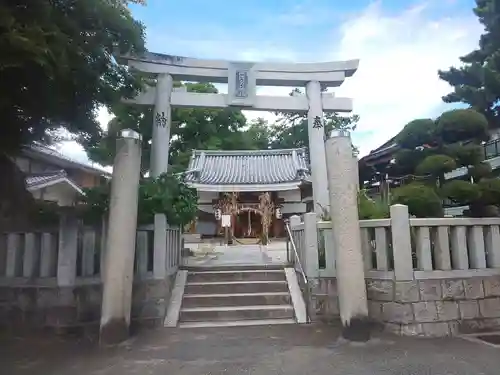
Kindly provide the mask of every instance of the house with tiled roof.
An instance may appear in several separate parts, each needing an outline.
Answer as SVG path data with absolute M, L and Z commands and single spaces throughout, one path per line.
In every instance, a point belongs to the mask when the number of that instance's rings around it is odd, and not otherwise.
M 231 217 L 232 229 L 236 238 L 259 237 L 261 229 L 261 215 L 259 211 L 259 203 L 263 194 L 268 193 L 275 212 L 271 226 L 270 235 L 276 237 L 281 237 L 285 235 L 284 228 L 284 219 L 294 214 L 299 215 L 305 213 L 307 208 L 304 197 L 310 189 L 310 171 L 308 163 L 306 149 L 301 149 L 224 151 L 216 150 L 193 150 L 188 169 L 185 173 L 185 181 L 198 192 L 198 219 L 191 231 L 206 236 L 215 236 L 221 234 L 221 222 L 218 211 L 225 201 L 230 196 L 235 206 Z
M 105 182 L 111 175 L 110 173 L 101 168 L 74 160 L 64 155 L 51 148 L 38 144 L 34 144 L 24 147 L 15 159 L 17 166 L 25 175 L 26 188 L 32 193 L 35 198 L 45 201 L 55 202 L 61 206 L 72 206 L 83 193 L 83 189 L 97 186 Z

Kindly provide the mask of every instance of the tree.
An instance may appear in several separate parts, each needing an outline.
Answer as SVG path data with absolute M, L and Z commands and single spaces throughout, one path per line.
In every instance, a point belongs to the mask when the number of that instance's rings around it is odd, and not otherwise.
M 0 47 L 2 51 L 0 58 L 0 79 L 5 92 L 1 94 L 0 111 L 4 131 L 0 141 L 0 150 L 14 153 L 20 145 L 47 138 L 47 131 L 62 127 L 88 141 L 100 135 L 100 127 L 96 120 L 95 112 L 99 104 L 109 105 L 122 96 L 131 96 L 138 87 L 138 81 L 131 71 L 115 62 L 111 54 L 140 53 L 144 50 L 144 29 L 139 21 L 134 20 L 124 1 L 113 0 L 81 0 L 67 1 L 45 0 L 18 0 L 0 4 Z
M 186 169 L 193 149 L 244 149 L 250 147 L 250 138 L 245 135 L 243 129 L 246 124 L 246 119 L 240 110 L 229 108 L 225 109 L 173 108 L 172 113 L 170 150 L 169 163 L 176 170 L 181 171 Z M 153 117 L 153 107 L 121 103 L 118 103 L 111 108 L 115 116 L 108 125 L 108 130 L 98 143 L 87 145 L 86 149 L 91 159 L 104 165 L 112 165 L 115 153 L 115 142 L 120 130 L 128 128 L 138 131 L 143 136 L 143 172 L 149 170 Z M 191 92 L 208 93 L 217 93 L 217 89 L 211 83 L 185 83 L 187 90 Z M 254 124 L 247 130 L 255 132 L 258 125 Z M 181 82 L 174 85 L 180 86 Z
M 271 131 L 271 138 L 270 147 L 274 149 L 289 148 L 309 148 L 307 118 L 307 113 L 292 112 L 288 113 L 276 112 L 275 114 L 279 116 Z M 352 132 L 356 129 L 359 119 L 359 115 L 342 116 L 336 113 L 329 113 L 324 115 L 324 119 L 323 124 L 326 136 L 334 129 L 345 130 Z M 300 89 L 294 89 L 289 96 L 300 95 L 304 95 Z M 356 147 L 354 152 L 358 153 Z
M 487 117 L 490 126 L 495 127 L 500 126 L 500 85 L 500 7 L 497 0 L 476 0 L 476 6 L 473 10 L 479 21 L 484 27 L 484 32 L 480 38 L 478 48 L 466 55 L 460 58 L 463 66 L 456 68 L 452 67 L 444 71 L 439 71 L 439 77 L 453 86 L 453 92 L 443 97 L 444 101 L 450 103 L 461 102 L 467 104 Z
M 175 175 L 170 173 L 160 175 L 158 178 L 142 178 L 140 182 L 138 196 L 138 224 L 151 224 L 155 214 L 161 213 L 166 215 L 168 224 L 178 226 L 184 226 L 193 220 L 198 210 L 197 201 L 197 195 L 196 191 L 188 187 L 183 181 L 179 175 Z M 90 223 L 99 223 L 102 218 L 109 210 L 110 190 L 110 183 L 105 185 L 84 190 L 86 194 L 81 198 L 83 204 L 80 208 L 83 218 Z
M 484 115 L 471 109 L 459 109 L 445 112 L 435 121 L 433 125 L 426 120 L 415 120 L 409 123 L 396 138 L 402 148 L 396 155 L 396 161 L 389 171 L 417 175 L 413 178 L 425 178 L 431 183 L 426 186 L 434 190 L 436 195 L 449 200 L 458 205 L 469 205 L 470 209 L 466 214 L 476 216 L 491 215 L 493 211 L 491 206 L 500 206 L 500 198 L 497 202 L 489 197 L 495 197 L 496 184 L 487 189 L 482 181 L 491 175 L 491 168 L 489 164 L 484 162 L 484 151 L 480 142 L 484 138 L 487 127 L 487 121 Z M 413 187 L 406 189 L 401 188 L 394 190 L 400 203 L 405 200 L 414 203 L 430 195 L 427 190 L 417 187 L 412 183 Z M 466 180 L 445 181 L 445 173 L 450 172 L 458 167 L 465 167 L 467 171 Z M 418 216 L 424 215 L 427 209 L 427 215 L 435 215 L 434 206 L 423 206 L 418 209 Z M 424 145 L 419 145 L 420 142 L 429 142 Z M 422 196 L 409 196 L 421 193 Z M 430 144 L 431 136 L 434 140 Z
M 27 196 L 22 175 L 12 163 L 11 157 L 16 155 L 21 146 L 35 141 L 50 142 L 57 130 L 61 127 L 76 135 L 83 143 L 91 143 L 100 137 L 101 130 L 96 120 L 96 110 L 99 105 L 110 105 L 123 96 L 132 96 L 141 83 L 131 70 L 116 63 L 112 54 L 141 53 L 144 49 L 144 29 L 142 24 L 133 18 L 127 7 L 127 0 L 79 0 L 67 1 L 45 0 L 4 1 L 0 6 L 0 79 L 3 91 L 0 95 L 0 116 L 3 132 L 0 138 L 0 181 L 1 217 L 12 216 L 27 210 Z

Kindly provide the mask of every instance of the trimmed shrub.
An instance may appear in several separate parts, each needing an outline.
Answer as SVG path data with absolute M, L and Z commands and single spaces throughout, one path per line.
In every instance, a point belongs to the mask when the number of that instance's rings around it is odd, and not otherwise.
M 477 184 L 473 184 L 467 181 L 459 180 L 454 180 L 444 184 L 441 189 L 441 194 L 442 196 L 462 205 L 467 205 L 478 200 L 481 196 L 481 192 Z
M 441 200 L 433 188 L 419 183 L 412 183 L 407 185 L 394 189 L 392 193 L 392 203 L 395 204 L 397 203 L 407 205 L 411 215 L 418 217 L 443 217 L 443 210 Z
M 484 115 L 472 109 L 455 109 L 443 113 L 437 120 L 437 133 L 444 143 L 453 143 L 473 139 L 482 140 L 486 140 L 487 136 L 488 122 Z

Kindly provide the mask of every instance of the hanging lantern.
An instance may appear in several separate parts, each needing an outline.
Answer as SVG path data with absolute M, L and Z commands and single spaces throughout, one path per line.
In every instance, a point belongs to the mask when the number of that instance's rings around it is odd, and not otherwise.
M 281 219 L 282 217 L 282 213 L 280 208 L 276 208 L 275 213 L 277 219 Z
M 215 216 L 216 220 L 221 220 L 221 211 L 220 209 L 216 209 L 215 212 Z

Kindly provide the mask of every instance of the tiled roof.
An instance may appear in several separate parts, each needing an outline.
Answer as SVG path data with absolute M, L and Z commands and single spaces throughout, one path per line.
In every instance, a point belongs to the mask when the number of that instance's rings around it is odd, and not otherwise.
M 48 160 L 53 164 L 61 168 L 68 168 L 68 167 L 85 170 L 85 171 L 103 176 L 110 176 L 111 174 L 102 167 L 95 164 L 86 163 L 77 161 L 55 150 L 54 149 L 38 143 L 33 143 L 23 149 L 24 153 L 30 155 L 30 154 L 36 157 L 41 159 Z
M 58 171 L 54 171 L 34 174 L 27 176 L 25 180 L 26 184 L 28 188 L 32 188 L 52 181 L 67 177 L 67 173 L 63 170 Z
M 309 171 L 305 149 L 283 149 L 281 150 L 255 150 L 233 151 L 194 150 L 190 162 L 186 177 L 186 182 L 210 185 L 271 184 L 298 182 L 309 178 Z

